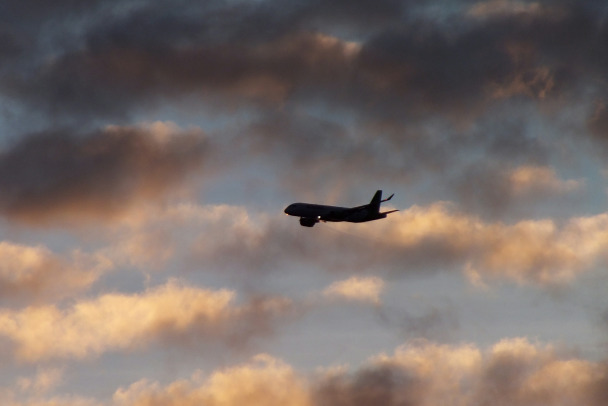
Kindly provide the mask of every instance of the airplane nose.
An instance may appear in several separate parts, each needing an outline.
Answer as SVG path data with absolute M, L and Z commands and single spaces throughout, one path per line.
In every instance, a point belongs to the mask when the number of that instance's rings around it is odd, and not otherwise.
M 291 215 L 291 212 L 293 208 L 293 204 L 292 204 L 288 206 L 287 206 L 284 211 L 285 214 L 290 215 Z

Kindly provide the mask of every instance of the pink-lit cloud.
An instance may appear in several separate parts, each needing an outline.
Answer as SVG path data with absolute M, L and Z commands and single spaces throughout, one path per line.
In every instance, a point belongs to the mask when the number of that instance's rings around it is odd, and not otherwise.
M 414 206 L 391 215 L 390 219 L 358 227 L 365 237 L 358 237 L 347 231 L 349 224 L 337 226 L 320 224 L 314 231 L 314 238 L 300 238 L 298 232 L 302 231 L 296 221 L 260 216 L 254 220 L 247 212 L 235 207 L 199 208 L 189 214 L 198 213 L 199 226 L 204 232 L 193 246 L 196 260 L 223 267 L 256 269 L 260 271 L 270 271 L 280 265 L 288 255 L 291 261 L 312 262 L 319 266 L 338 271 L 370 269 L 370 265 L 382 257 L 383 268 L 374 267 L 379 272 L 397 271 L 407 274 L 448 264 L 462 270 L 475 282 L 499 280 L 510 280 L 518 283 L 545 286 L 564 285 L 574 280 L 580 274 L 604 263 L 606 259 L 604 253 L 608 239 L 604 228 L 607 223 L 606 214 L 587 217 L 575 217 L 561 224 L 549 219 L 524 220 L 509 224 L 498 222 L 487 222 L 478 217 L 457 211 L 450 204 L 438 203 L 425 207 Z M 344 234 L 322 231 L 323 227 L 340 227 Z M 210 240 L 204 236 L 210 233 L 216 237 Z M 205 218 L 199 216 L 206 213 Z
M 4 241 L 0 243 L 0 291 L 2 295 L 2 300 L 5 305 L 13 303 L 27 303 L 32 304 L 58 300 L 76 295 L 85 291 L 105 273 L 113 269 L 115 265 L 111 259 L 101 254 L 88 254 L 77 251 L 68 256 L 59 255 L 43 246 L 29 246 Z
M 358 277 L 354 276 L 345 280 L 335 282 L 328 286 L 323 292 L 324 295 L 331 298 L 338 298 L 355 301 L 370 302 L 373 304 L 380 304 L 380 296 L 384 287 L 384 281 L 377 277 Z
M 95 357 L 107 351 L 134 350 L 145 346 L 168 335 L 179 335 L 198 327 L 212 336 L 214 331 L 222 330 L 226 322 L 247 312 L 230 304 L 235 293 L 227 290 L 211 290 L 189 287 L 174 281 L 137 295 L 108 293 L 92 300 L 83 300 L 65 309 L 50 305 L 29 307 L 15 311 L 4 309 L 0 312 L 0 335 L 14 345 L 16 358 L 29 362 L 49 359 L 73 358 L 77 359 Z
M 372 404 L 429 406 L 444 403 L 463 405 L 486 404 L 525 406 L 541 403 L 548 406 L 571 404 L 602 405 L 606 395 L 607 368 L 603 363 L 581 359 L 550 344 L 535 343 L 523 338 L 502 339 L 486 350 L 473 344 L 443 345 L 427 341 L 410 342 L 399 347 L 391 354 L 382 354 L 372 357 L 360 367 L 341 366 L 324 368 L 312 376 L 302 375 L 286 362 L 266 354 L 261 354 L 242 364 L 221 368 L 206 374 L 198 370 L 191 377 L 166 384 L 143 379 L 115 391 L 111 404 L 117 406 L 170 405 L 206 404 L 212 406 L 230 406 L 239 404 L 318 406 L 332 405 L 351 406 Z M 83 404 L 94 404 L 93 400 L 82 399 Z M 46 404 L 24 402 L 23 405 Z

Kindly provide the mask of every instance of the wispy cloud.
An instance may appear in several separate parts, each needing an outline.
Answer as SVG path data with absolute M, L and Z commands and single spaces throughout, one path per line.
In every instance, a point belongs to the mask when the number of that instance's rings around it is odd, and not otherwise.
M 324 295 L 328 297 L 339 298 L 350 300 L 366 302 L 370 302 L 373 304 L 380 304 L 380 295 L 384 287 L 384 281 L 377 277 L 355 277 L 357 276 L 344 280 L 335 282 L 328 286 L 323 292 Z

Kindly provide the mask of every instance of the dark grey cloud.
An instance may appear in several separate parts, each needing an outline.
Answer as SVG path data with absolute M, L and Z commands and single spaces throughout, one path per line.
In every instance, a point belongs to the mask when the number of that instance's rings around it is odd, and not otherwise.
M 599 370 L 598 379 L 590 384 L 588 395 L 588 400 L 590 405 L 601 405 L 608 402 L 608 362 L 604 361 L 600 366 Z
M 535 15 L 525 19 L 510 15 L 491 19 L 460 18 L 447 24 L 430 20 L 406 18 L 409 3 L 385 1 L 370 10 L 366 2 L 342 2 L 326 7 L 315 1 L 283 6 L 267 2 L 244 5 L 213 2 L 209 5 L 167 9 L 165 4 L 147 6 L 95 26 L 84 36 L 84 48 L 67 51 L 49 65 L 39 66 L 32 76 L 11 77 L 11 93 L 23 97 L 40 108 L 48 109 L 56 105 L 53 114 L 65 109 L 71 112 L 115 115 L 127 108 L 136 108 L 142 99 L 154 99 L 191 94 L 213 98 L 243 89 L 244 83 L 265 79 L 282 89 L 279 100 L 326 100 L 355 109 L 377 119 L 401 122 L 421 115 L 446 114 L 453 117 L 473 116 L 485 107 L 492 86 L 504 87 L 517 82 L 520 86 L 516 94 L 534 98 L 575 85 L 585 75 L 601 75 L 607 64 L 601 50 L 605 48 L 606 35 L 596 15 L 579 7 L 569 7 L 563 15 Z M 314 34 L 341 20 L 351 22 L 364 37 L 362 52 L 353 58 L 346 58 L 344 44 L 329 46 Z M 382 32 L 365 30 L 364 18 L 392 23 Z M 121 108 L 112 109 L 118 98 Z M 368 39 L 368 32 L 377 32 Z
M 354 131 L 340 121 L 340 117 L 320 117 L 286 109 L 280 112 L 263 115 L 248 125 L 238 136 L 244 140 L 237 145 L 240 155 L 255 160 L 270 155 L 277 166 L 299 169 L 282 173 L 283 189 L 292 189 L 301 196 L 315 190 L 318 195 L 332 195 L 336 190 L 353 189 L 363 182 L 378 183 L 378 179 L 411 188 L 430 174 L 442 174 L 435 182 L 435 201 L 443 190 L 469 211 L 486 213 L 493 217 L 500 216 L 514 206 L 554 197 L 557 193 L 546 185 L 536 189 L 533 200 L 526 196 L 518 196 L 509 177 L 519 167 L 548 167 L 554 146 L 562 142 L 556 135 L 549 141 L 544 134 L 540 135 L 530 128 L 525 114 L 514 110 L 507 114 L 479 120 L 473 129 L 459 130 L 441 122 L 432 126 L 411 124 L 401 129 L 370 125 L 358 127 Z M 324 174 L 337 174 L 324 180 L 321 186 L 318 180 Z M 341 196 L 344 201 L 356 196 Z
M 608 109 L 606 105 L 605 101 L 599 101 L 595 103 L 595 109 L 591 115 L 590 115 L 588 123 L 591 133 L 605 145 L 606 141 L 608 138 Z
M 406 311 L 402 318 L 401 325 L 403 334 L 409 339 L 421 339 L 419 338 L 432 339 L 438 341 L 444 341 L 450 338 L 453 333 L 458 330 L 459 326 L 458 318 L 453 308 L 438 308 L 433 306 L 421 314 L 412 314 Z
M 519 163 L 542 165 L 552 151 L 524 131 L 526 115 L 539 113 L 549 120 L 560 115 L 573 103 L 590 105 L 589 130 L 596 135 L 604 132 L 605 108 L 589 99 L 589 87 L 594 100 L 605 98 L 608 91 L 603 80 L 608 61 L 604 55 L 608 40 L 600 2 L 520 2 L 513 12 L 472 12 L 478 2 L 461 1 L 440 18 L 432 12 L 435 2 L 379 1 L 332 2 L 331 6 L 316 0 L 297 2 L 206 2 L 202 4 L 158 2 L 151 4 L 115 0 L 104 8 L 106 18 L 93 19 L 94 11 L 102 8 L 101 2 L 73 8 L 71 12 L 91 19 L 91 24 L 62 34 L 71 40 L 55 40 L 52 51 L 39 42 L 34 52 L 19 51 L 21 38 L 10 31 L 4 42 L 0 35 L 0 52 L 18 61 L 5 67 L 0 77 L 0 91 L 31 113 L 55 122 L 88 125 L 96 120 L 128 121 L 135 113 L 154 112 L 154 107 L 186 100 L 190 108 L 226 114 L 253 111 L 252 120 L 237 136 L 263 156 L 278 156 L 276 166 L 307 164 L 305 169 L 391 180 L 407 185 L 420 173 L 439 173 L 448 170 L 465 176 L 454 180 L 458 190 L 478 189 L 481 204 L 510 206 L 505 193 L 489 191 L 504 172 Z M 495 166 L 495 179 L 482 170 L 474 170 L 462 157 L 472 152 Z M 48 20 L 61 19 L 61 10 L 72 2 L 58 2 Z M 342 117 L 354 117 L 354 129 L 342 125 Z M 320 105 L 331 119 L 314 117 Z M 60 31 L 47 23 L 46 30 L 61 38 Z M 13 7 L 27 19 L 35 19 L 22 8 Z M 514 106 L 524 111 L 512 119 Z M 309 111 L 310 118 L 293 111 Z M 369 133 L 365 141 L 358 134 Z M 366 166 L 365 174 L 356 170 Z
M 194 170 L 201 167 L 207 148 L 206 139 L 201 132 L 169 132 L 133 127 L 112 127 L 89 134 L 78 134 L 69 130 L 55 130 L 38 133 L 19 139 L 0 154 L 0 211 L 9 218 L 34 223 L 73 218 L 108 218 L 128 210 L 134 202 L 159 199 Z
M 5 89 L 10 94 L 24 99 L 34 107 L 61 116 L 75 114 L 87 117 L 123 116 L 143 103 L 149 105 L 163 98 L 173 98 L 186 95 L 200 96 L 202 101 L 216 107 L 260 102 L 264 104 L 280 102 L 292 92 L 301 87 L 331 85 L 333 78 L 345 69 L 345 51 L 340 44 L 326 46 L 315 34 L 299 34 L 275 43 L 262 45 L 255 49 L 238 44 L 202 46 L 185 49 L 166 49 L 161 52 L 155 50 L 119 47 L 92 52 L 82 51 L 66 55 L 36 73 L 34 77 L 14 75 L 5 80 Z
M 559 353 L 549 347 L 534 345 L 523 339 L 506 339 L 484 352 L 471 344 L 457 347 L 443 346 L 425 341 L 409 343 L 398 348 L 393 356 L 383 354 L 350 372 L 343 368 L 331 368 L 311 379 L 303 378 L 288 365 L 266 355 L 255 357 L 256 364 L 249 363 L 216 371 L 206 381 L 183 380 L 164 386 L 143 380 L 117 392 L 128 405 L 200 403 L 215 405 L 218 398 L 228 405 L 240 404 L 254 393 L 267 404 L 280 404 L 291 401 L 318 406 L 335 405 L 340 406 L 381 405 L 394 406 L 420 406 L 432 404 L 458 404 L 528 406 L 541 404 L 549 406 L 583 404 L 591 406 L 603 405 L 605 401 L 606 366 L 602 363 L 587 361 Z M 281 384 L 277 391 L 277 381 Z
M 4 29 L 0 28 L 0 61 L 4 62 L 9 59 L 18 56 L 23 50 L 23 46 L 20 40 L 16 36 L 16 35 L 9 30 L 5 28 Z
M 383 365 L 376 368 L 364 368 L 352 376 L 339 375 L 321 381 L 313 393 L 314 404 L 320 406 L 334 405 L 339 406 L 359 406 L 375 404 L 390 405 L 413 405 L 422 404 L 426 388 L 423 381 L 407 371 L 391 365 Z
M 19 19 L 27 21 L 35 18 L 44 16 L 49 17 L 57 17 L 57 14 L 69 12 L 76 14 L 84 12 L 88 10 L 94 10 L 101 0 L 94 0 L 84 3 L 77 0 L 60 0 L 51 2 L 47 2 L 43 0 L 23 0 L 25 1 L 7 3 L 3 9 L 2 21 L 14 21 L 14 19 Z
M 448 403 L 452 402 L 466 404 L 523 406 L 540 404 L 547 405 L 575 404 L 602 405 L 606 400 L 606 366 L 602 363 L 592 363 L 561 354 L 551 348 L 533 346 L 521 339 L 506 339 L 484 353 L 472 347 L 451 348 L 426 342 L 404 346 L 394 357 L 364 367 L 352 374 L 340 373 L 321 378 L 312 392 L 315 405 L 344 405 L 353 406 L 369 404 L 400 405 L 419 405 Z

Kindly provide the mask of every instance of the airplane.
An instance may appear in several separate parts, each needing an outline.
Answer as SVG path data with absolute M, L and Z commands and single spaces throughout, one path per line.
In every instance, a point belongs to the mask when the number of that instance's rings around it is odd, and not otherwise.
M 320 221 L 327 222 L 347 222 L 358 223 L 371 221 L 386 218 L 388 214 L 395 212 L 400 210 L 393 210 L 380 213 L 380 203 L 388 201 L 395 195 L 393 194 L 386 199 L 382 200 L 382 190 L 377 190 L 369 204 L 350 208 L 343 207 L 304 203 L 294 203 L 288 206 L 284 211 L 288 215 L 300 217 L 300 226 L 312 227 Z

